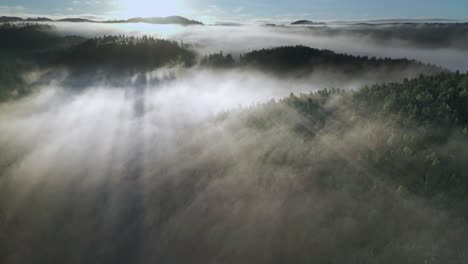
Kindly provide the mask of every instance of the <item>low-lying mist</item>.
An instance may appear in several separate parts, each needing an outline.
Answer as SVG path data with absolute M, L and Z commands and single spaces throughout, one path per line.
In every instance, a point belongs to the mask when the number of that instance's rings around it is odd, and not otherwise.
M 51 262 L 83 263 L 96 261 L 102 263 L 177 263 L 254 262 L 258 263 L 313 262 L 349 263 L 350 259 L 363 263 L 407 263 L 422 262 L 435 257 L 458 257 L 467 238 L 461 224 L 429 202 L 410 194 L 380 176 L 380 172 L 355 154 L 379 147 L 379 142 L 387 141 L 384 131 L 397 131 L 400 127 L 383 119 L 357 118 L 338 97 L 329 101 L 321 111 L 335 113 L 330 120 L 307 118 L 286 104 L 255 104 L 285 97 L 292 92 L 299 93 L 318 90 L 322 84 L 319 79 L 282 79 L 255 71 L 163 68 L 157 71 L 136 75 L 126 81 L 127 87 L 117 87 L 97 79 L 81 89 L 66 86 L 67 78 L 42 80 L 30 96 L 0 104 L 0 230 L 2 263 Z M 342 87 L 354 89 L 365 81 L 355 80 Z
M 192 44 L 201 54 L 207 54 L 222 51 L 226 53 L 232 53 L 237 56 L 242 53 L 257 49 L 289 45 L 303 45 L 323 49 L 329 49 L 336 52 L 364 56 L 368 56 L 415 59 L 427 63 L 439 65 L 452 70 L 468 71 L 468 50 L 461 48 L 466 41 L 466 30 L 456 30 L 457 27 L 467 27 L 463 24 L 445 24 L 451 34 L 444 34 L 443 26 L 435 24 L 416 24 L 412 26 L 397 24 L 388 24 L 381 26 L 347 26 L 341 25 L 328 28 L 299 26 L 278 26 L 274 27 L 254 25 L 232 26 L 188 26 L 164 25 L 134 24 L 58 23 L 53 23 L 57 32 L 64 35 L 78 35 L 88 37 L 125 34 L 137 36 L 146 35 L 177 40 Z M 439 44 L 435 46 L 430 45 L 432 39 L 437 39 Z
M 291 77 L 280 77 L 253 69 L 224 69 L 219 70 L 201 67 L 188 68 L 174 67 L 172 68 L 163 68 L 148 72 L 118 75 L 104 71 L 89 71 L 79 74 L 74 73 L 64 68 L 55 68 L 39 71 L 26 72 L 23 77 L 32 90 L 32 95 L 21 100 L 7 102 L 2 105 L 2 115 L 9 115 L 17 111 L 21 114 L 29 115 L 38 113 L 36 108 L 45 109 L 68 106 L 72 102 L 79 101 L 89 107 L 93 105 L 91 101 L 95 99 L 110 105 L 131 104 L 134 99 L 148 110 L 144 115 L 157 115 L 149 119 L 178 120 L 182 123 L 193 123 L 233 109 L 248 107 L 274 99 L 280 99 L 292 93 L 305 93 L 318 90 L 326 87 L 341 87 L 345 89 L 357 89 L 366 84 L 371 84 L 377 82 L 383 73 L 375 72 L 363 73 L 362 78 L 350 79 L 330 71 L 319 71 L 299 79 Z M 400 80 L 402 75 L 407 78 L 416 77 L 418 73 L 408 68 L 408 72 L 397 72 L 393 75 L 386 72 L 386 76 L 393 76 L 395 81 Z M 89 103 L 85 103 L 88 99 L 92 99 Z M 96 105 L 101 108 L 101 103 Z

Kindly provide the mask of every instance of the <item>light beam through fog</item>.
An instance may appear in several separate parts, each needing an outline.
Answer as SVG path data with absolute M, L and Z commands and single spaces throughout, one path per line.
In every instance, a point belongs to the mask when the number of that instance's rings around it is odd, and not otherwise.
M 26 232 L 17 235 L 11 246 L 33 239 L 37 231 L 57 248 L 73 245 L 73 251 L 66 256 L 83 262 L 90 258 L 86 244 L 106 248 L 127 244 L 126 240 L 134 241 L 120 254 L 101 252 L 100 258 L 106 261 L 158 261 L 162 256 L 165 261 L 214 258 L 210 254 L 223 258 L 230 257 L 230 246 L 244 253 L 234 259 L 242 260 L 256 251 L 269 251 L 277 247 L 283 255 L 296 254 L 299 258 L 301 248 L 310 242 L 297 242 L 302 232 L 294 227 L 306 226 L 312 236 L 323 241 L 315 253 L 319 259 L 333 256 L 334 244 L 357 233 L 368 232 L 370 240 L 391 238 L 400 241 L 401 234 L 411 234 L 420 244 L 411 250 L 411 244 L 388 246 L 396 260 L 404 256 L 403 250 L 409 250 L 423 258 L 428 247 L 441 252 L 455 235 L 456 229 L 441 229 L 446 220 L 416 200 L 401 201 L 385 184 L 375 179 L 374 183 L 382 200 L 358 201 L 352 189 L 337 193 L 316 189 L 307 191 L 301 185 L 302 177 L 296 169 L 279 166 L 282 153 L 267 153 L 285 139 L 288 158 L 299 161 L 302 155 L 308 156 L 312 171 L 329 155 L 338 154 L 355 166 L 363 166 L 352 156 L 353 149 L 362 147 L 364 139 L 369 144 L 364 127 L 370 131 L 385 126 L 378 123 L 362 125 L 358 123 L 340 137 L 330 130 L 318 136 L 310 143 L 313 153 L 287 128 L 279 124 L 258 135 L 235 118 L 213 122 L 212 115 L 241 104 L 247 105 L 285 94 L 287 88 L 303 89 L 299 83 L 292 86 L 264 76 L 249 76 L 233 73 L 221 76 L 206 72 L 186 73 L 182 79 L 151 85 L 164 74 L 162 70 L 143 77 L 135 78 L 134 86 L 123 89 L 108 87 L 104 83 L 80 92 L 67 91 L 58 84 L 44 88 L 34 95 L 19 101 L 2 105 L 0 134 L 4 165 L 1 185 L 4 197 L 16 192 L 5 203 L 12 214 L 33 214 L 35 220 L 24 219 Z M 388 203 L 397 207 L 402 218 L 405 210 L 417 211 L 418 215 L 406 220 L 407 224 L 432 226 L 434 234 L 425 230 L 411 231 L 408 226 L 389 221 L 382 212 L 375 210 Z M 82 234 L 85 244 L 55 241 L 50 232 L 63 229 L 73 233 L 94 231 Z M 290 122 L 314 127 L 292 110 L 286 108 L 281 110 Z M 176 245 L 191 247 L 198 239 L 206 249 L 194 255 L 186 255 Z M 344 207 L 351 211 L 323 227 L 321 222 L 331 218 L 335 208 Z M 30 255 L 12 254 L 6 263 L 21 262 Z M 379 226 L 391 227 L 391 233 L 372 236 Z M 286 252 L 284 241 L 299 246 Z M 379 252 L 361 251 L 363 260 L 369 253 L 381 257 Z M 40 240 L 33 243 L 33 248 L 41 249 Z M 72 213 L 60 221 L 63 211 Z M 59 221 L 53 226 L 47 226 L 46 221 Z M 198 175 L 197 170 L 205 170 L 208 175 Z M 264 155 L 273 155 L 263 163 Z M 273 244 L 276 235 L 283 238 Z M 266 256 L 261 262 L 274 260 Z M 437 243 L 433 236 L 439 232 Z M 31 207 L 35 199 L 39 204 Z M 220 248 L 219 239 L 225 241 Z M 330 231 L 338 237 L 332 238 Z

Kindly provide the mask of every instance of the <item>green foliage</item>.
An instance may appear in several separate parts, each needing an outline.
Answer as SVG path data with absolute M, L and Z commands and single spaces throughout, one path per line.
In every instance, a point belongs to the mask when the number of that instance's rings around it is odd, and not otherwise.
M 430 77 L 424 76 L 409 81 L 407 80 L 402 83 L 395 83 L 366 87 L 355 94 L 356 103 L 360 104 L 363 108 L 362 111 L 366 111 L 370 113 L 389 114 L 400 122 L 407 123 L 417 122 L 415 123 L 441 127 L 454 126 L 464 126 L 468 124 L 468 77 L 466 74 L 454 73 L 448 73 Z
M 468 74 L 453 73 L 419 78 L 398 83 L 385 84 L 366 87 L 358 91 L 345 91 L 338 89 L 327 89 L 309 94 L 291 95 L 277 102 L 270 102 L 262 106 L 264 111 L 253 111 L 246 120 L 248 127 L 264 130 L 279 124 L 291 127 L 294 132 L 307 140 L 311 140 L 328 135 L 348 136 L 353 129 L 358 129 L 361 136 L 367 138 L 369 142 L 358 142 L 362 145 L 371 144 L 368 148 L 357 148 L 353 154 L 362 162 L 359 166 L 374 170 L 373 174 L 392 183 L 396 188 L 408 190 L 412 193 L 454 204 L 468 199 L 468 179 L 465 175 L 468 167 L 465 161 L 468 160 L 468 139 L 466 131 L 468 124 L 468 99 L 467 95 Z M 287 115 L 278 114 L 284 106 L 293 107 L 302 118 L 292 119 Z M 334 166 L 343 167 L 348 161 L 338 156 Z M 360 174 L 359 170 L 348 170 L 347 174 Z M 345 173 L 343 170 L 336 173 Z

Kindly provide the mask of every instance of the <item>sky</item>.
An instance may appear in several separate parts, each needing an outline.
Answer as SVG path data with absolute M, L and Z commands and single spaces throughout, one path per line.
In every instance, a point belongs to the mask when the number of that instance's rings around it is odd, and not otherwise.
M 0 15 L 37 16 L 83 16 L 103 18 L 112 18 L 121 19 L 139 16 L 144 17 L 158 16 L 181 15 L 207 22 L 214 20 L 224 21 L 240 21 L 256 19 L 261 20 L 279 20 L 298 19 L 321 20 L 350 20 L 400 18 L 441 18 L 461 20 L 468 20 L 468 0 L 340 0 L 202 0 L 56 0 L 0 0 Z

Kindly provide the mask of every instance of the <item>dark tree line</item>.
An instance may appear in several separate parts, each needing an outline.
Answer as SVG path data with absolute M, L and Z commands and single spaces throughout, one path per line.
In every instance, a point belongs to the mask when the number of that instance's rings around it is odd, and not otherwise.
M 29 22 L 25 23 L 4 23 L 0 24 L 0 52 L 16 52 L 27 53 L 40 51 L 53 50 L 67 47 L 82 42 L 84 38 L 76 36 L 72 36 L 62 37 L 52 32 L 52 26 L 45 24 L 41 24 Z
M 89 67 L 95 66 L 136 67 L 154 68 L 171 63 L 179 63 L 189 66 L 194 64 L 196 57 L 195 53 L 189 49 L 188 45 L 178 43 L 174 41 L 159 39 L 147 36 L 139 37 L 109 36 L 87 39 L 76 36 L 61 37 L 53 32 L 52 26 L 34 23 L 26 23 L 14 24 L 6 23 L 0 25 L 0 53 L 29 59 L 32 63 L 52 65 L 59 64 L 69 66 L 76 66 L 81 65 Z
M 70 70 L 71 74 L 67 81 L 70 85 L 82 85 L 85 80 L 93 81 L 97 73 L 97 69 L 101 69 L 100 74 L 117 84 L 128 80 L 128 74 L 133 74 L 137 71 L 152 70 L 161 66 L 176 65 L 192 66 L 197 58 L 195 53 L 191 50 L 190 46 L 182 43 L 145 36 L 141 37 L 109 36 L 87 39 L 77 36 L 69 36 L 63 37 L 53 33 L 52 26 L 34 23 L 2 23 L 0 29 L 0 101 L 18 97 L 28 93 L 31 89 L 28 84 L 24 82 L 21 76 L 28 71 L 40 68 L 54 68 L 64 66 Z
M 312 71 L 320 68 L 338 71 L 351 75 L 366 71 L 370 71 L 381 68 L 385 68 L 390 71 L 412 67 L 417 67 L 424 68 L 429 72 L 437 73 L 443 70 L 440 67 L 423 64 L 414 60 L 410 60 L 405 58 L 401 59 L 352 56 L 354 55 L 341 54 L 328 50 L 324 50 L 316 49 L 304 46 L 286 46 L 267 49 L 256 50 L 245 54 L 240 57 L 240 64 L 259 67 L 277 72 L 306 71 Z
M 215 53 L 203 57 L 200 63 L 204 66 L 216 68 L 236 67 L 250 67 L 273 72 L 276 74 L 288 74 L 292 73 L 305 74 L 318 70 L 335 72 L 343 74 L 351 77 L 368 72 L 388 71 L 389 72 L 402 71 L 406 69 L 411 69 L 429 75 L 444 72 L 443 68 L 433 65 L 425 64 L 418 61 L 404 58 L 397 59 L 391 58 L 382 58 L 363 56 L 358 56 L 336 53 L 332 51 L 312 48 L 304 46 L 285 46 L 280 47 L 256 50 L 240 55 L 239 60 L 235 61 L 231 54 Z
M 235 66 L 235 61 L 232 55 L 228 54 L 224 55 L 223 52 L 218 52 L 220 53 L 215 53 L 204 56 L 200 61 L 201 65 L 211 67 L 217 68 L 218 67 L 222 68 L 231 67 Z
M 65 51 L 59 57 L 58 62 L 67 65 L 99 66 L 126 67 L 156 68 L 164 65 L 173 64 L 181 64 L 188 66 L 194 64 L 196 57 L 195 53 L 190 50 L 185 46 L 174 41 L 164 40 L 146 36 L 140 37 L 112 36 L 103 36 L 105 37 L 93 38 L 88 40 Z

